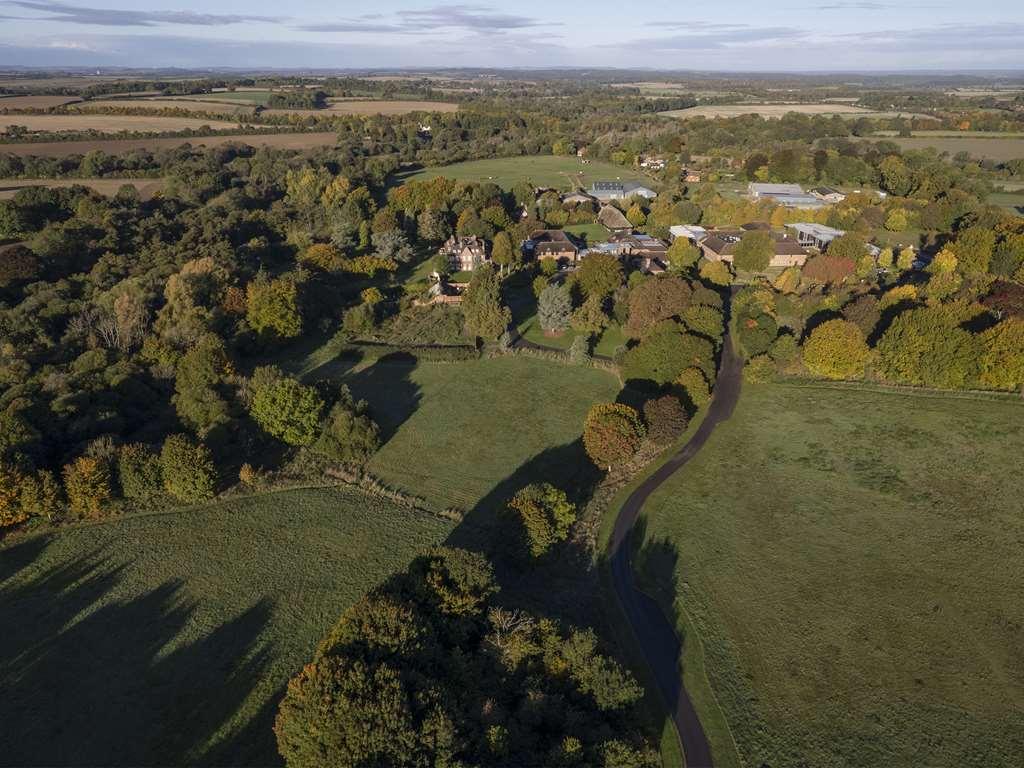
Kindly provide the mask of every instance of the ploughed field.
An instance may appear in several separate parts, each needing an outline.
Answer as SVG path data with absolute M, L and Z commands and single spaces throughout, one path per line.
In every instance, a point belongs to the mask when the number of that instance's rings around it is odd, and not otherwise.
M 349 489 L 312 489 L 271 493 L 160 514 L 131 517 L 67 529 L 0 548 L 0 718 L 0 765 L 279 765 L 272 729 L 273 716 L 287 680 L 310 659 L 318 642 L 345 609 L 392 573 L 404 569 L 417 552 L 444 541 L 453 524 Z
M 872 391 L 858 387 L 746 385 L 734 417 L 716 430 L 704 448 L 651 498 L 646 510 L 646 540 L 657 556 L 641 561 L 644 578 L 667 601 L 675 595 L 704 643 L 706 670 L 746 765 L 881 766 L 1007 766 L 1024 764 L 1024 606 L 1020 594 L 1020 575 L 1024 570 L 1024 479 L 1019 468 L 1024 445 L 1024 405 L 1016 400 L 985 400 Z

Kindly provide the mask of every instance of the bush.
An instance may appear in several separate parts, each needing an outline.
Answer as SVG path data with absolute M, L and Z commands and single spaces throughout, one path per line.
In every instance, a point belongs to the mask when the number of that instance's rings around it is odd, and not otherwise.
M 518 492 L 509 503 L 509 509 L 518 515 L 524 527 L 530 553 L 534 557 L 541 557 L 556 543 L 564 540 L 568 537 L 570 529 L 576 518 L 576 507 L 569 501 L 565 492 L 547 483 L 527 485 Z
M 743 380 L 748 383 L 753 384 L 767 383 L 773 380 L 776 374 L 776 367 L 772 360 L 766 355 L 760 355 L 753 358 L 748 362 L 743 371 Z
M 682 388 L 691 406 L 691 410 L 695 411 L 711 401 L 711 392 L 708 380 L 703 372 L 698 367 L 690 367 L 683 370 L 675 383 Z
M 667 394 L 645 401 L 643 408 L 644 419 L 646 423 L 648 438 L 657 443 L 665 443 L 673 440 L 685 431 L 688 424 L 688 417 L 679 398 L 674 395 Z
M 854 323 L 846 320 L 834 319 L 817 326 L 804 344 L 803 353 L 803 362 L 810 372 L 818 376 L 831 379 L 846 379 L 862 377 L 870 352 L 861 329 Z
M 174 498 L 185 503 L 195 503 L 210 499 L 214 496 L 216 481 L 216 469 L 209 450 L 205 445 L 195 442 L 185 435 L 170 435 L 164 442 L 160 455 L 160 466 L 165 490 Z
M 329 413 L 322 432 L 314 447 L 315 451 L 334 461 L 361 463 L 365 461 L 380 448 L 379 426 L 366 414 L 367 404 L 365 400 L 357 401 L 353 399 L 347 386 L 342 386 L 341 395 Z
M 587 453 L 594 463 L 600 467 L 611 469 L 612 465 L 627 461 L 639 450 L 645 434 L 644 428 L 636 411 L 627 405 L 616 403 L 595 404 L 587 414 L 584 425 L 583 442 Z
M 145 503 L 161 495 L 163 491 L 163 482 L 161 472 L 160 460 L 157 454 L 146 446 L 141 444 L 130 444 L 121 447 L 118 456 L 118 474 L 122 495 L 126 498 Z
M 95 519 L 101 516 L 105 505 L 111 496 L 110 472 L 105 462 L 93 457 L 81 456 L 63 468 L 63 476 L 70 514 L 81 519 Z

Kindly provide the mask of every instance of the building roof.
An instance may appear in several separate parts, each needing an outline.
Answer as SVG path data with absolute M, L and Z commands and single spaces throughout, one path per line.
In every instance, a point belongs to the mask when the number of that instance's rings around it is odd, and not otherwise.
M 702 241 L 701 245 L 720 255 L 733 255 L 741 240 L 743 233 L 738 230 L 721 230 L 712 232 L 709 236 Z M 772 232 L 772 240 L 775 256 L 806 255 L 806 251 L 796 240 L 781 233 Z
M 805 195 L 802 185 L 796 184 L 765 183 L 755 182 L 751 182 L 748 188 L 750 193 L 754 195 L 773 196 L 782 194 L 785 195 Z
M 794 223 L 785 225 L 786 227 L 793 230 L 798 233 L 822 240 L 830 240 L 844 235 L 845 231 L 815 223 Z
M 598 196 L 604 193 L 616 193 L 625 196 L 635 193 L 645 192 L 655 195 L 655 191 L 645 185 L 638 182 L 606 181 L 595 181 L 591 187 L 591 193 Z
M 820 186 L 809 190 L 811 193 L 823 196 L 834 195 L 843 195 L 840 191 L 834 189 L 826 186 Z
M 699 240 L 707 235 L 707 229 L 696 225 L 674 225 L 669 228 L 670 234 L 674 237 L 682 237 L 693 240 Z
M 609 230 L 619 230 L 632 229 L 632 225 L 628 220 L 623 213 L 613 206 L 607 205 L 602 207 L 597 216 L 597 221 Z
M 766 222 L 749 222 L 744 224 L 740 225 L 740 229 L 746 232 L 751 231 L 771 231 L 771 225 Z

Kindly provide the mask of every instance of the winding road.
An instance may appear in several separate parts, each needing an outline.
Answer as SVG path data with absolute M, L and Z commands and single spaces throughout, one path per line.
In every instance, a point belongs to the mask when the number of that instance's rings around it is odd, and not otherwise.
M 711 750 L 697 714 L 682 683 L 679 666 L 683 648 L 674 628 L 654 599 L 637 588 L 630 560 L 630 534 L 648 497 L 699 451 L 719 424 L 731 416 L 739 397 L 742 379 L 743 360 L 733 349 L 729 335 L 724 340 L 721 364 L 712 400 L 703 421 L 691 439 L 678 450 L 669 460 L 634 490 L 621 507 L 610 543 L 612 580 L 617 597 L 668 707 L 679 736 L 688 768 L 709 768 L 713 766 Z

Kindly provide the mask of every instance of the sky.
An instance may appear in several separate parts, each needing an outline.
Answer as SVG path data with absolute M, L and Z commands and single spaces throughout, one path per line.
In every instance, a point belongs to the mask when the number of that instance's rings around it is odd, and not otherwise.
M 673 0 L 585 0 L 511 0 L 464 2 L 393 0 L 288 0 L 84 0 L 80 2 L 50 2 L 46 0 L 0 0 L 0 66 L 316 68 L 515 67 L 622 67 L 673 70 L 767 72 L 940 70 L 1024 70 L 1024 0 L 920 0 L 726 0 L 696 4 Z

